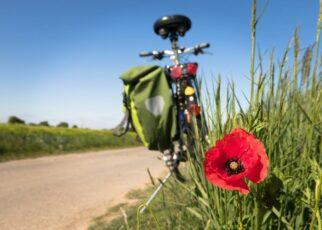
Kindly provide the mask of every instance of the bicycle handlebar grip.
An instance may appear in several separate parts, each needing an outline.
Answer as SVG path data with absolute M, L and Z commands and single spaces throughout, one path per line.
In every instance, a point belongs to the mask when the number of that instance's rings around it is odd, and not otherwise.
M 210 44 L 208 43 L 202 43 L 198 45 L 200 49 L 209 48 L 210 46 Z
M 151 52 L 142 51 L 144 52 L 140 52 L 139 55 L 140 57 L 144 57 L 153 56 L 153 53 Z

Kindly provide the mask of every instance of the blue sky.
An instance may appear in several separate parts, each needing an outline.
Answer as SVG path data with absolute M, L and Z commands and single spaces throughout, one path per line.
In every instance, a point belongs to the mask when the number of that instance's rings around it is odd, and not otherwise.
M 0 0 L 0 122 L 5 122 L 10 115 L 16 115 L 31 123 L 47 120 L 53 125 L 60 121 L 64 121 L 84 127 L 97 128 L 113 128 L 121 119 L 121 101 L 122 83 L 118 78 L 121 73 L 131 66 L 146 64 L 166 64 L 139 58 L 138 53 L 143 50 L 164 49 L 169 47 L 169 42 L 157 37 L 152 30 L 152 26 L 157 17 L 176 13 L 188 15 L 192 21 L 192 28 L 181 41 L 181 45 L 191 46 L 201 42 L 210 42 L 212 55 L 191 57 L 190 60 L 199 62 L 201 72 L 209 79 L 220 73 L 224 79 L 230 79 L 236 82 L 239 89 L 248 92 L 247 78 L 250 62 L 250 18 L 251 0 L 176 1 L 172 0 L 155 1 L 139 0 L 135 1 L 73 0 L 32 0 L 26 1 Z M 271 0 L 258 27 L 258 43 L 262 53 L 274 47 L 278 56 L 283 51 L 296 26 L 300 26 L 301 48 L 314 43 L 319 0 Z M 264 0 L 259 0 L 259 7 L 264 6 Z

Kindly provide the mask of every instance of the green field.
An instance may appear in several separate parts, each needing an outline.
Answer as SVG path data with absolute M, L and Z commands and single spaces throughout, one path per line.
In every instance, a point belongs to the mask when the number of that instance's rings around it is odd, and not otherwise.
M 6 124 L 0 124 L 0 162 L 16 159 L 37 157 L 39 156 L 63 153 L 69 152 L 90 150 L 115 148 L 137 146 L 141 144 L 136 137 L 136 134 L 130 132 L 124 136 L 119 138 L 114 136 L 110 130 L 102 130 L 78 129 L 51 127 L 33 126 Z

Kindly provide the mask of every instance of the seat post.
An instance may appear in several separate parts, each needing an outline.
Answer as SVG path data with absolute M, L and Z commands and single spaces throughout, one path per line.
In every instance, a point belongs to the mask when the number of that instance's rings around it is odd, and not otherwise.
M 172 48 L 173 49 L 177 49 L 178 47 L 177 48 L 178 35 L 175 33 L 171 33 L 169 37 L 171 42 Z
M 177 65 L 181 64 L 179 63 L 178 48 L 178 37 L 177 33 L 170 33 L 170 36 L 169 36 L 171 43 L 171 47 L 174 53 L 174 58 L 173 62 L 174 61 L 176 65 Z

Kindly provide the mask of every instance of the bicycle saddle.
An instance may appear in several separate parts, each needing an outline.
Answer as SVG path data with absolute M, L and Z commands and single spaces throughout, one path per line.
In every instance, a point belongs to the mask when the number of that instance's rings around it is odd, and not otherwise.
M 154 29 L 155 33 L 159 35 L 163 38 L 166 39 L 169 35 L 174 36 L 184 36 L 187 31 L 191 28 L 191 20 L 187 17 L 183 15 L 171 15 L 169 16 L 165 16 L 157 20 L 154 24 Z

